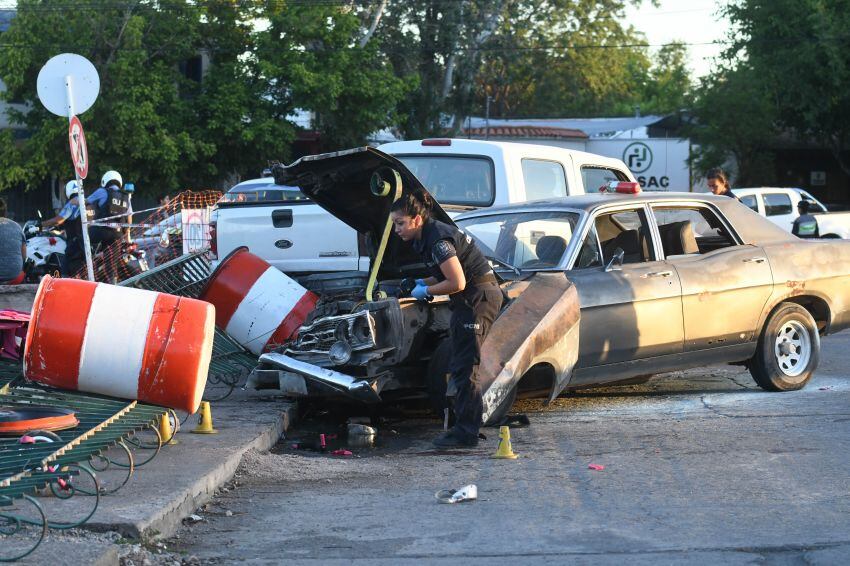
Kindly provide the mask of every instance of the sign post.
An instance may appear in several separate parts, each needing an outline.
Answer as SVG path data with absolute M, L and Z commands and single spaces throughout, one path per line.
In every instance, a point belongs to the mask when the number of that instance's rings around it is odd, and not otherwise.
M 69 144 L 79 189 L 77 199 L 82 229 L 83 247 L 88 279 L 94 282 L 94 277 L 87 218 L 87 210 L 83 182 L 88 172 L 88 164 L 87 147 L 82 125 L 76 114 L 84 112 L 92 106 L 99 93 L 99 76 L 92 63 L 80 55 L 65 53 L 51 58 L 40 70 L 37 81 L 37 91 L 43 105 L 54 114 L 69 118 Z

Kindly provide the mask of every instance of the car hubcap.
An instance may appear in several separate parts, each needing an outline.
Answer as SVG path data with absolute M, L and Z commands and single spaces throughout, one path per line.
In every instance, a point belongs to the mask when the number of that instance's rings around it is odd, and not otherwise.
M 788 321 L 781 326 L 775 341 L 775 356 L 780 369 L 786 376 L 795 377 L 804 372 L 808 365 L 811 355 L 811 340 L 809 334 L 804 325 L 797 321 Z

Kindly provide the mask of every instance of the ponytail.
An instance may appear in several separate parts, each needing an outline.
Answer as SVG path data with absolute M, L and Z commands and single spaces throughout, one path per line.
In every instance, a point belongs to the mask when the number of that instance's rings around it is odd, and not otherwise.
M 415 191 L 403 195 L 401 198 L 393 203 L 390 210 L 392 212 L 400 212 L 407 216 L 413 217 L 419 215 L 425 222 L 429 219 L 434 202 L 433 197 L 429 194 L 423 191 Z

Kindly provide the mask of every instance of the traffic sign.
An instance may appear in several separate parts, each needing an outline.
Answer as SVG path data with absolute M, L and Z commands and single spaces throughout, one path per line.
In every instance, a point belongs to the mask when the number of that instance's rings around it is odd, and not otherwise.
M 83 179 L 87 178 L 88 166 L 87 146 L 82 124 L 77 116 L 73 116 L 69 123 L 69 141 L 70 149 L 75 170 L 79 178 Z
M 83 56 L 71 53 L 64 53 L 53 57 L 40 69 L 37 80 L 37 91 L 40 101 L 51 113 L 61 116 L 66 117 L 83 113 L 90 108 L 98 97 L 100 86 L 99 76 L 93 64 Z

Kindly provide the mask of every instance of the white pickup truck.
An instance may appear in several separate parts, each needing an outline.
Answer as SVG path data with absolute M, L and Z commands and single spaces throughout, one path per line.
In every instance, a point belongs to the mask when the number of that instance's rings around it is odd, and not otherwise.
M 850 212 L 828 212 L 826 207 L 813 196 L 804 190 L 795 188 L 761 187 L 759 188 L 739 188 L 733 189 L 733 193 L 748 207 L 764 216 L 782 228 L 790 232 L 793 226 L 794 221 L 799 215 L 797 208 L 798 203 L 802 200 L 810 201 L 810 214 L 814 215 L 817 220 L 819 235 L 823 238 L 850 238 Z
M 451 216 L 468 209 L 594 192 L 611 181 L 635 181 L 634 177 L 622 161 L 583 152 L 548 146 L 458 139 L 428 139 L 384 144 L 377 149 L 396 158 L 431 192 Z M 277 185 L 272 177 L 244 181 L 230 189 L 212 211 L 212 252 L 222 258 L 242 245 L 282 271 L 293 274 L 306 273 L 368 270 L 369 258 L 355 230 L 307 199 L 297 188 Z

